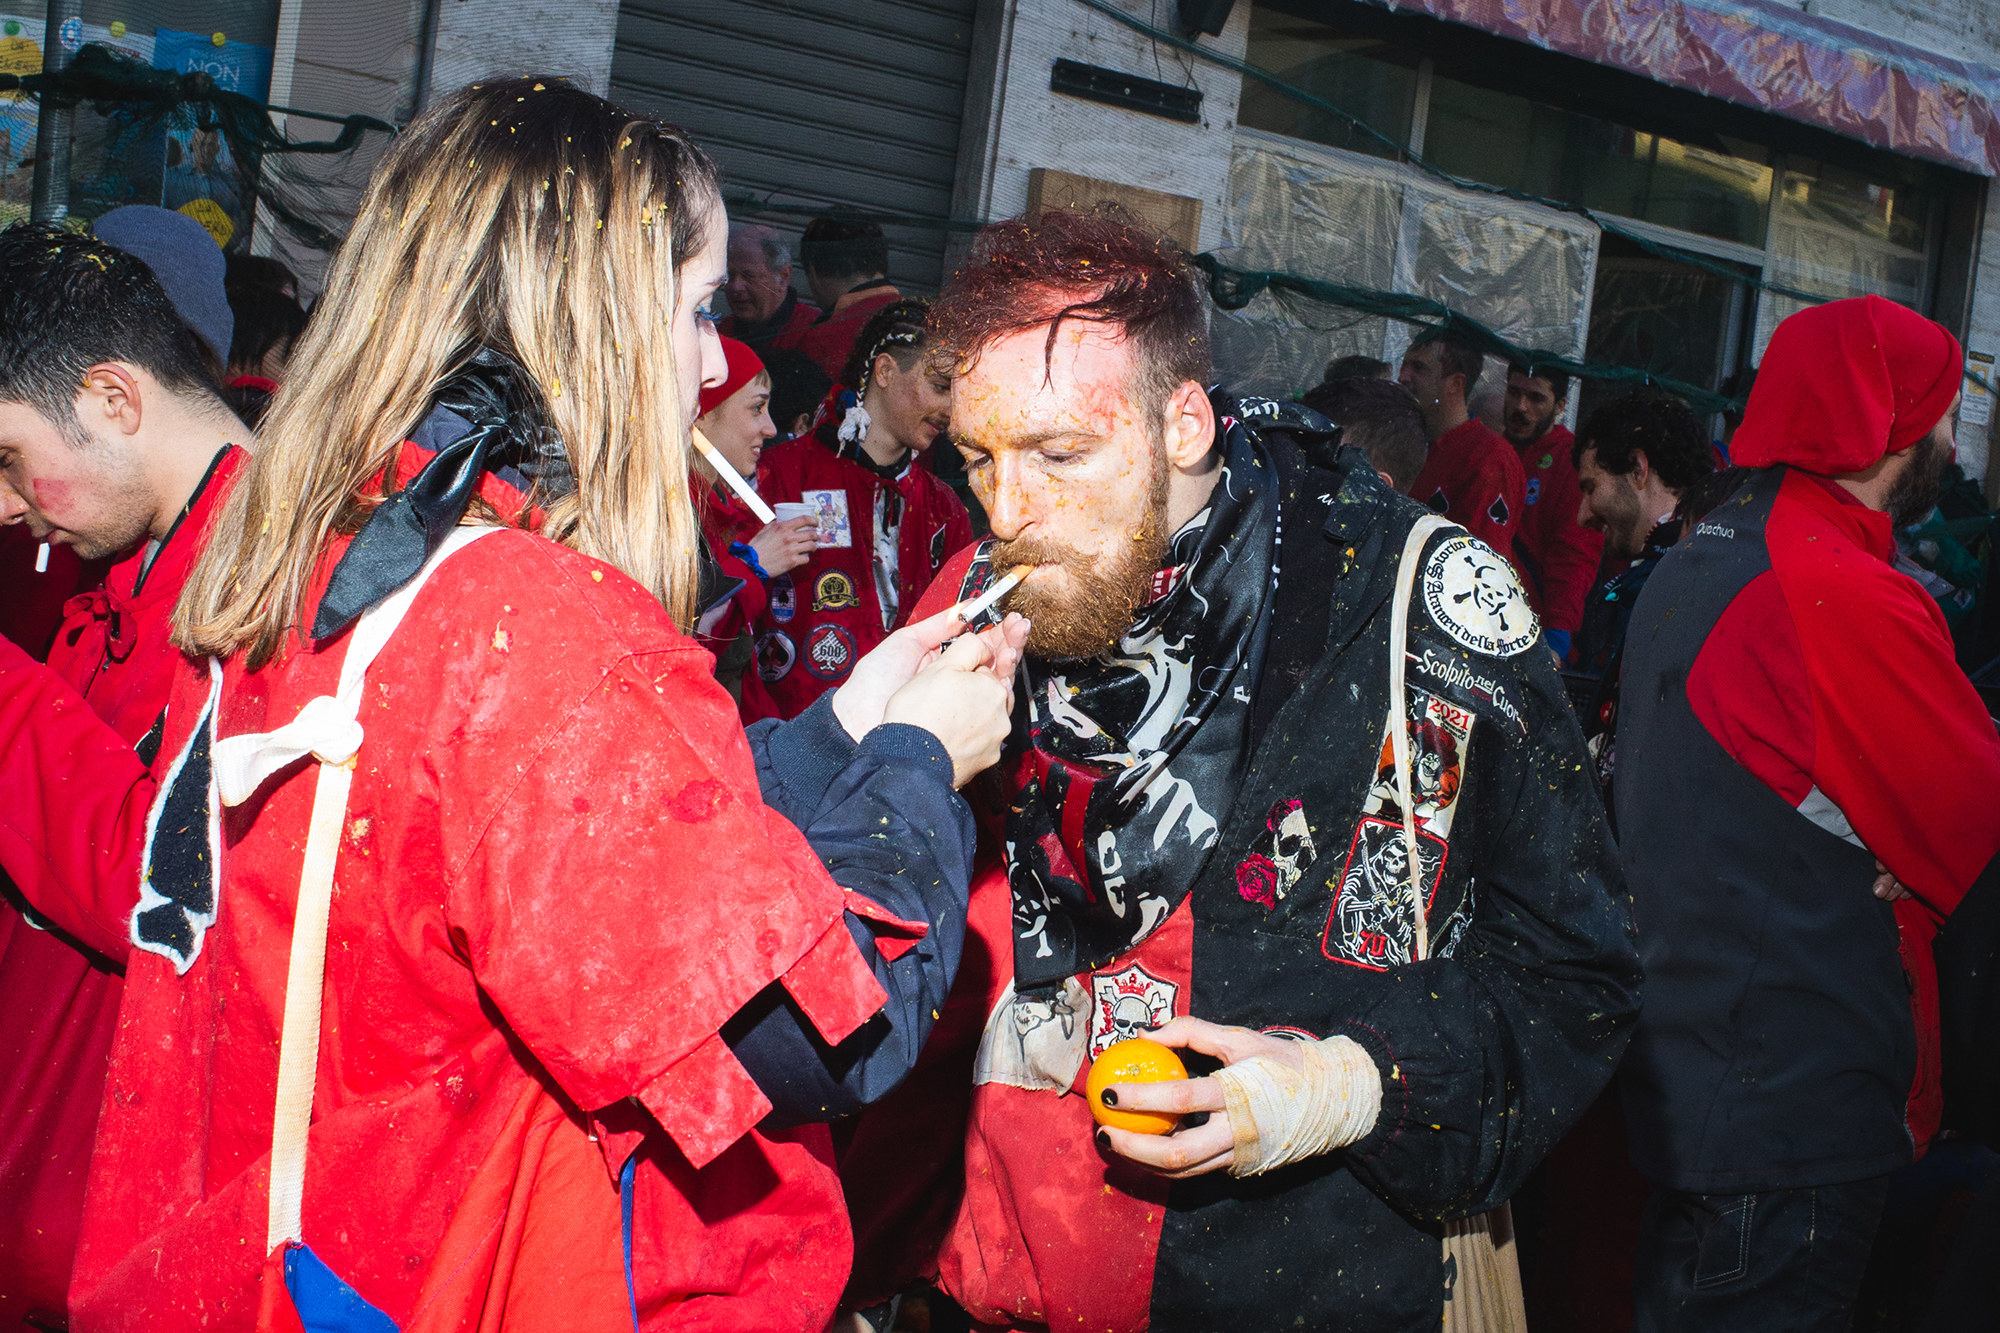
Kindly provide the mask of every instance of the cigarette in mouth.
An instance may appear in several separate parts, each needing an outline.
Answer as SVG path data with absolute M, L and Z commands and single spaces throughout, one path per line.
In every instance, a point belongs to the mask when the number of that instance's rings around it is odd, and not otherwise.
M 1038 567 L 1033 565 L 1016 566 L 983 593 L 960 606 L 958 613 L 963 622 L 969 624 L 988 611 L 1010 592 L 1029 574 Z
M 693 444 L 724 481 L 764 524 L 775 522 L 776 514 L 697 427 L 691 431 Z
M 43 541 L 39 547 L 36 561 L 35 570 L 38 573 L 47 573 L 50 549 L 49 542 Z

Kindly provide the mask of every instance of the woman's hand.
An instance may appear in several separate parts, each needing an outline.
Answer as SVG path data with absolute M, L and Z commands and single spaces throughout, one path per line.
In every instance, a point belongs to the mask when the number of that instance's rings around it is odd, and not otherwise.
M 818 521 L 809 515 L 775 522 L 763 526 L 747 543 L 755 550 L 763 572 L 773 577 L 799 567 L 808 561 L 817 546 Z
M 1115 1083 L 1105 1088 L 1104 1101 L 1120 1110 L 1167 1112 L 1177 1114 L 1210 1113 L 1206 1122 L 1164 1135 L 1145 1135 L 1106 1126 L 1097 1129 L 1097 1140 L 1105 1148 L 1168 1178 L 1183 1179 L 1231 1167 L 1237 1145 L 1221 1085 L 1211 1077 L 1151 1083 Z M 1303 1043 L 1243 1028 L 1222 1026 L 1192 1017 L 1178 1017 L 1146 1036 L 1157 1043 L 1207 1054 L 1229 1065 L 1262 1055 L 1297 1069 L 1304 1066 Z
M 1006 680 L 995 674 L 996 650 L 980 635 L 966 633 L 946 646 L 887 701 L 882 722 L 914 725 L 928 731 L 942 743 L 954 762 L 954 787 L 962 787 L 973 777 L 998 762 L 1002 746 L 1009 733 L 1012 702 L 1011 674 Z
M 888 700 L 912 680 L 920 670 L 935 660 L 942 645 L 959 635 L 984 642 L 991 654 L 986 670 L 997 680 L 1010 685 L 1030 628 L 1025 618 L 1011 614 L 1001 624 L 968 636 L 956 605 L 923 620 L 911 624 L 893 633 L 859 661 L 834 695 L 833 711 L 845 730 L 857 742 L 883 720 Z

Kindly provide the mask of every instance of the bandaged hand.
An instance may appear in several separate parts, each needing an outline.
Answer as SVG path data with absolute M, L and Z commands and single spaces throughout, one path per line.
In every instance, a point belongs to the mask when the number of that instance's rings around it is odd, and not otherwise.
M 1379 1115 L 1382 1092 L 1380 1073 L 1365 1050 L 1348 1038 L 1296 1040 L 1179 1017 L 1148 1036 L 1166 1045 L 1195 1050 L 1224 1061 L 1226 1067 L 1209 1077 L 1176 1082 L 1110 1085 L 1105 1101 L 1122 1109 L 1211 1114 L 1206 1121 L 1156 1137 L 1106 1127 L 1098 1130 L 1100 1144 L 1170 1178 L 1185 1178 L 1225 1168 L 1238 1177 L 1258 1174 L 1355 1143 L 1372 1129 Z

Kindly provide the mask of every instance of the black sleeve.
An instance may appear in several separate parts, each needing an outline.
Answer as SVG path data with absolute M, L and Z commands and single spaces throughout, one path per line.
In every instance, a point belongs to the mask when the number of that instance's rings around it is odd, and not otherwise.
M 1474 914 L 1454 953 L 1393 971 L 1367 1010 L 1334 1025 L 1368 1049 L 1384 1079 L 1384 1097 L 1377 1127 L 1345 1154 L 1356 1175 L 1400 1210 L 1421 1218 L 1443 1219 L 1486 1211 L 1504 1202 L 1607 1085 L 1622 1055 L 1638 1010 L 1641 973 L 1627 897 L 1578 728 L 1547 655 L 1531 648 L 1511 674 L 1524 702 L 1525 736 L 1494 726 L 1474 739 L 1467 802 L 1453 831 L 1451 855 L 1474 857 Z
M 825 698 L 789 724 L 759 724 L 749 732 L 766 801 L 799 826 L 835 881 L 903 920 L 926 924 L 925 936 L 893 961 L 882 956 L 872 922 L 849 912 L 848 929 L 888 998 L 882 1010 L 839 1045 L 827 1044 L 780 985 L 770 986 L 725 1025 L 722 1036 L 775 1107 L 770 1125 L 829 1120 L 857 1110 L 891 1091 L 910 1071 L 952 985 L 962 950 L 976 833 L 970 809 L 952 787 L 952 762 L 940 741 L 921 728 L 893 724 L 876 728 L 858 746 L 844 735 Z

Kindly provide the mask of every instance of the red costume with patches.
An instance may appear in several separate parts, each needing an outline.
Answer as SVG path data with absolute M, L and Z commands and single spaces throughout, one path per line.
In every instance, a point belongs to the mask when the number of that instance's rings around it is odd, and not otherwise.
M 856 460 L 857 445 L 840 452 L 841 390 L 835 390 L 821 410 L 816 431 L 767 449 L 759 464 L 759 493 L 768 503 L 801 502 L 822 506 L 845 531 L 835 545 L 821 545 L 806 564 L 772 580 L 771 601 L 759 626 L 757 661 L 765 683 L 784 717 L 793 717 L 846 678 L 853 664 L 904 622 L 947 558 L 972 542 L 971 522 L 964 505 L 951 488 L 910 453 L 892 479 Z M 896 527 L 894 581 L 898 596 L 894 613 L 885 617 L 877 581 L 877 545 L 883 519 Z M 823 543 L 831 522 L 822 520 Z
M 1513 549 L 1514 563 L 1520 569 L 1532 604 L 1546 627 L 1573 635 L 1581 626 L 1584 606 L 1601 560 L 1604 536 L 1577 523 L 1581 497 L 1576 468 L 1572 460 L 1573 432 L 1558 423 L 1533 442 L 1518 447 L 1517 456 L 1525 477 L 1524 508 Z
M 701 653 L 644 590 L 614 569 L 523 531 L 477 541 L 442 564 L 365 680 L 363 731 L 336 874 L 304 1216 L 306 1240 L 357 1292 L 407 1331 L 483 1327 L 629 1329 L 616 1173 L 638 1153 L 633 1275 L 646 1328 L 821 1329 L 852 1250 L 824 1126 L 758 1131 L 771 1105 L 720 1036 L 721 1025 L 768 985 L 780 984 L 826 1041 L 839 1042 L 882 1006 L 884 993 L 854 945 L 843 910 L 881 921 L 882 910 L 837 886 L 796 827 L 764 804 L 740 721 Z M 314 766 L 294 763 L 221 817 L 215 917 L 183 976 L 160 954 L 126 945 L 138 892 L 135 863 L 155 780 L 57 678 L 16 671 L 0 699 L 0 781 L 25 798 L 0 828 L 0 856 L 43 868 L 28 893 L 40 909 L 129 968 L 69 1309 L 89 1329 L 250 1329 L 290 1311 L 266 1264 L 266 1199 L 279 1022 Z M 317 649 L 298 643 L 256 672 L 227 663 L 217 735 L 271 730 L 335 687 L 346 634 Z M 207 665 L 181 659 L 156 773 L 169 775 L 210 695 Z M 59 756 L 73 769 L 95 753 L 105 778 L 85 805 L 32 779 Z M 481 495 L 501 513 L 519 512 L 521 497 L 488 476 Z M 340 538 L 321 560 L 310 608 L 347 543 Z M 413 476 L 424 455 L 406 446 L 398 475 Z
M 758 622 L 767 609 L 768 596 L 763 579 L 731 548 L 734 543 L 745 543 L 761 529 L 761 521 L 722 486 L 715 486 L 704 496 L 701 514 L 703 531 L 723 578 L 739 585 L 727 599 L 703 613 L 696 637 L 718 660 L 739 636 L 754 636 Z M 754 656 L 740 678 L 739 712 L 745 724 L 780 716 L 777 706 L 758 674 Z
M 60 1316 L 64 1310 L 107 1063 L 119 1013 L 122 967 L 29 922 L 11 901 L 0 904 L 0 1093 L 0 1326 L 18 1326 L 31 1311 Z M 20 815 L 44 800 L 51 807 L 91 801 L 80 789 L 103 775 L 107 794 L 123 796 L 139 763 L 133 752 L 158 724 L 181 656 L 169 643 L 171 615 L 213 516 L 247 457 L 233 446 L 221 453 L 149 566 L 143 547 L 112 564 L 100 583 L 70 599 L 44 671 L 10 648 L 0 648 L 0 673 L 10 679 L 36 675 L 60 690 L 61 708 L 82 705 L 114 735 L 99 735 L 110 762 L 100 775 L 87 754 L 61 766 L 67 781 L 33 793 L 9 782 L 9 805 Z M 72 836 L 54 851 L 82 857 L 81 873 L 115 873 L 128 893 L 137 891 L 137 860 L 121 863 Z M 0 860 L 12 872 L 21 865 L 9 845 Z
M 1411 497 L 1455 522 L 1513 561 L 1515 536 L 1520 529 L 1525 502 L 1525 481 L 1520 460 L 1509 443 L 1474 416 L 1433 441 L 1424 466 L 1408 492 Z

